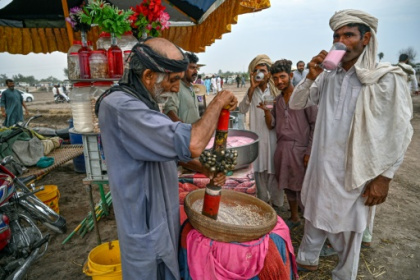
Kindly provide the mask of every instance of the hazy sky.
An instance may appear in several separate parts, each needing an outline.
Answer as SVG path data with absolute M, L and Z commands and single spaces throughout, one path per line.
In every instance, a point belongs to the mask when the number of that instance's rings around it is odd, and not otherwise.
M 384 52 L 384 57 L 382 61 L 397 62 L 399 51 L 411 47 L 417 52 L 416 62 L 420 62 L 420 0 L 400 0 L 396 1 L 374 0 L 271 0 L 272 7 L 257 13 L 243 15 L 239 16 L 237 25 L 232 25 L 231 33 L 224 34 L 222 38 L 206 49 L 206 53 L 198 53 L 199 63 L 206 64 L 200 72 L 211 73 L 217 72 L 220 68 L 224 71 L 247 71 L 248 64 L 257 54 L 267 54 L 273 61 L 278 59 L 285 58 L 292 60 L 294 64 L 299 60 L 308 62 L 323 49 L 328 51 L 332 43 L 332 32 L 329 27 L 329 20 L 335 11 L 346 9 L 358 9 L 366 11 L 379 19 L 378 32 L 379 47 L 377 52 Z M 51 76 L 61 79 L 65 79 L 63 70 L 66 66 L 66 54 L 56 52 L 52 54 L 11 55 L 7 53 L 0 53 L 0 74 L 6 74 L 10 76 L 20 73 L 26 76 L 32 75 L 39 79 Z

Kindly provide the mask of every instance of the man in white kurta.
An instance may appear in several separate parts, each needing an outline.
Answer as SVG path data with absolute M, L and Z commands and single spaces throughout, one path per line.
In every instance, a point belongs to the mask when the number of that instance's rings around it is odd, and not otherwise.
M 217 92 L 221 92 L 222 90 L 222 81 L 220 76 L 217 76 L 216 79 L 217 88 Z
M 218 90 L 217 89 L 216 77 L 213 75 L 211 79 L 211 83 L 212 91 L 213 94 L 217 94 Z
M 388 64 L 376 65 L 375 61 L 377 44 L 376 37 L 377 19 L 361 11 L 345 10 L 336 13 L 330 20 L 330 25 L 334 33 L 334 42 L 343 42 L 347 47 L 347 51 L 342 61 L 342 65 L 330 72 L 323 72 L 319 65 L 324 59 L 327 53 L 323 51 L 312 59 L 309 65 L 309 74 L 295 89 L 289 104 L 291 109 L 301 109 L 315 104 L 319 105 L 317 121 L 313 140 L 312 151 L 301 194 L 302 202 L 305 207 L 305 232 L 299 250 L 297 261 L 300 268 L 312 271 L 317 269 L 320 251 L 327 237 L 339 257 L 339 263 L 332 273 L 334 279 L 356 279 L 362 236 L 367 225 L 370 207 L 384 202 L 388 193 L 389 183 L 395 172 L 401 163 L 412 134 L 410 120 L 412 112 L 410 94 L 404 82 L 402 71 Z M 349 25 L 349 23 L 357 23 L 364 26 Z M 391 134 L 399 139 L 389 139 Z
M 269 130 L 265 124 L 265 120 L 264 111 L 256 107 L 263 102 L 264 95 L 271 95 L 276 96 L 278 92 L 270 78 L 269 68 L 272 63 L 269 57 L 265 55 L 260 55 L 253 59 L 249 66 L 251 85 L 247 93 L 239 105 L 239 111 L 245 115 L 249 110 L 249 129 L 259 135 L 259 147 L 258 156 L 253 163 L 254 174 L 257 188 L 257 197 L 262 200 L 273 205 L 273 207 L 278 213 L 283 205 L 283 192 L 280 192 L 275 176 L 274 162 L 273 158 L 276 147 L 276 132 L 273 130 Z M 258 83 L 254 78 L 258 70 L 264 73 L 264 79 Z

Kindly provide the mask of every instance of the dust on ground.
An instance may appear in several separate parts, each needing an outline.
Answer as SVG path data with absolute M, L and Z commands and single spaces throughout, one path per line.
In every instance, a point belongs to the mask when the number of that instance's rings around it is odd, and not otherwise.
M 420 279 L 420 221 L 419 217 L 420 209 L 420 182 L 419 178 L 420 168 L 419 154 L 420 148 L 420 96 L 413 97 L 414 115 L 412 122 L 415 132 L 404 161 L 392 182 L 388 198 L 385 203 L 377 207 L 376 214 L 372 249 L 362 249 L 359 265 L 358 280 L 372 279 L 385 280 L 405 280 Z M 62 235 L 51 232 L 51 239 L 47 253 L 31 267 L 27 279 L 91 279 L 83 274 L 82 269 L 90 251 L 97 246 L 97 240 L 94 231 L 90 232 L 83 238 L 76 234 L 70 241 L 63 245 L 61 243 L 67 236 L 86 216 L 89 210 L 88 194 L 82 180 L 87 176 L 74 172 L 72 162 L 55 170 L 41 180 L 38 184 L 50 184 L 57 185 L 61 194 L 59 204 L 60 212 L 67 220 L 68 233 Z M 56 128 L 63 128 L 68 126 L 67 120 L 71 117 L 70 103 L 54 104 L 51 92 L 34 92 L 35 101 L 27 104 L 32 115 L 39 113 L 45 115 L 30 126 L 46 126 Z M 337 263 L 337 258 L 333 256 L 320 259 L 320 264 L 318 272 L 300 273 L 300 279 L 331 279 L 331 271 Z M 103 242 L 117 239 L 116 224 L 112 211 L 110 216 L 100 219 L 99 224 L 100 234 Z M 296 253 L 303 231 L 303 225 L 292 230 L 291 234 Z M 224 87 L 234 92 L 240 101 L 248 88 L 238 88 L 234 85 L 228 85 Z M 98 188 L 94 185 L 93 190 L 95 203 L 99 201 Z M 288 218 L 288 211 L 282 214 L 284 219 Z M 213 96 L 209 95 L 207 99 L 211 100 Z M 42 227 L 45 232 L 49 231 Z

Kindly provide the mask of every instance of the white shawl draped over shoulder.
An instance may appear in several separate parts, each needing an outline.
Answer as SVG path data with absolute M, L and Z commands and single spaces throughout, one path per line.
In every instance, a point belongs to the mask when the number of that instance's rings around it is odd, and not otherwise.
M 410 122 L 413 110 L 411 96 L 403 72 L 399 67 L 388 64 L 379 64 L 375 70 L 360 69 L 356 68 L 357 75 L 363 85 L 361 93 L 358 98 L 349 137 L 346 164 L 345 188 L 349 190 L 361 187 L 365 183 L 381 174 L 395 164 L 399 158 L 405 154 L 413 134 L 413 129 Z

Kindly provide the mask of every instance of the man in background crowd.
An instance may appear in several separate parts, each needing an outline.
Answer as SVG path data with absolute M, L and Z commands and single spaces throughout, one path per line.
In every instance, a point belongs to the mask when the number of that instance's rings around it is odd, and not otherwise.
M 420 93 L 418 89 L 418 83 L 415 70 L 409 63 L 409 58 L 407 54 L 401 54 L 399 57 L 399 62 L 397 65 L 402 68 L 402 69 L 407 75 L 407 82 L 409 86 L 412 95 L 417 95 Z
M 241 80 L 241 88 L 244 87 L 245 87 L 245 81 L 246 83 L 245 78 L 245 77 L 246 76 L 242 75 Z
M 29 112 L 24 101 L 23 100 L 22 93 L 14 88 L 14 81 L 8 78 L 5 82 L 8 88 L 2 92 L 1 97 L 1 109 L 2 115 L 5 119 L 2 126 L 9 127 L 19 122 L 23 122 L 23 111 L 22 106 L 25 110 L 26 116 L 28 116 Z
M 308 73 L 308 71 L 309 70 L 305 69 L 305 64 L 303 61 L 299 61 L 296 65 L 297 67 L 297 71 L 296 69 L 293 73 L 292 83 L 294 87 L 304 78 L 305 78 Z
M 204 84 L 206 87 L 206 94 L 209 95 L 211 90 L 211 81 L 209 77 L 207 75 L 204 80 Z
M 218 90 L 217 87 L 217 83 L 215 75 L 213 75 L 211 79 L 211 84 L 212 92 L 214 95 L 217 94 Z
M 54 99 L 56 95 L 60 95 L 63 98 L 68 102 L 70 101 L 69 97 L 64 93 L 63 89 L 64 88 L 59 85 L 60 84 L 55 84 L 53 88 L 52 87 L 52 91 L 54 96 Z
M 183 78 L 181 79 L 180 86 L 178 93 L 170 96 L 165 104 L 164 109 L 164 113 L 173 121 L 179 121 L 191 124 L 195 122 L 200 118 L 198 105 L 198 101 L 194 90 L 193 83 L 197 79 L 198 68 L 197 63 L 199 59 L 194 53 L 187 53 L 185 54 L 189 62 L 188 67 L 184 74 Z
M 220 76 L 218 74 L 216 78 L 217 93 L 222 91 L 222 80 Z
M 204 81 L 202 80 L 202 76 L 200 75 L 198 75 L 196 81 L 195 79 L 194 84 L 200 84 L 204 85 Z

